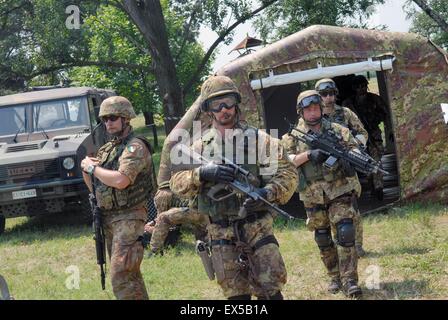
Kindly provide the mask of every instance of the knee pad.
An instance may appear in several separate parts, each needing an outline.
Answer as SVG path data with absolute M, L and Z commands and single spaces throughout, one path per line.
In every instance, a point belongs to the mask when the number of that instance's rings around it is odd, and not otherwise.
M 325 250 L 333 246 L 333 243 L 331 235 L 331 230 L 329 226 L 328 228 L 324 229 L 316 229 L 315 232 L 315 241 L 317 244 L 320 250 Z
M 351 219 L 343 219 L 339 222 L 336 224 L 337 232 L 337 240 L 338 244 L 344 247 L 350 247 L 354 246 L 355 242 L 355 228 L 353 223 L 353 219 L 349 218 Z

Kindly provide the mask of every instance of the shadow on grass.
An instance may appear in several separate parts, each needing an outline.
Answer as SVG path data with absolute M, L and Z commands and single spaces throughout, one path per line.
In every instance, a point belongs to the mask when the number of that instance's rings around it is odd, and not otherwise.
M 406 299 L 416 299 L 421 298 L 429 293 L 428 284 L 428 280 L 414 280 L 410 280 L 387 282 L 381 284 L 380 289 L 376 290 L 371 290 L 365 289 L 363 297 L 364 300 L 379 299 L 385 300 Z
M 24 244 L 36 241 L 48 241 L 56 239 L 71 239 L 91 234 L 92 232 L 91 224 L 79 216 L 79 213 L 73 212 L 65 212 L 67 213 L 53 214 L 49 214 L 31 217 L 21 223 L 13 225 L 13 226 L 6 229 L 4 233 L 0 237 L 0 243 L 10 242 Z
M 385 256 L 391 256 L 407 254 L 410 255 L 420 255 L 425 254 L 431 251 L 431 248 L 414 246 L 408 246 L 406 247 L 388 247 L 384 248 L 384 250 L 380 252 L 372 252 L 368 251 L 366 257 L 371 258 L 379 258 Z

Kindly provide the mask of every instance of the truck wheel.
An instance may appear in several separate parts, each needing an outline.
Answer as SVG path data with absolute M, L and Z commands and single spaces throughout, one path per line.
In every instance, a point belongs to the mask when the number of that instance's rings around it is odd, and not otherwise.
M 3 233 L 5 229 L 5 225 L 6 219 L 4 216 L 0 215 L 0 234 L 2 234 Z
M 80 211 L 82 220 L 86 222 L 87 223 L 92 223 L 93 219 L 90 203 L 88 197 L 88 195 L 84 196 L 83 196 L 80 201 Z

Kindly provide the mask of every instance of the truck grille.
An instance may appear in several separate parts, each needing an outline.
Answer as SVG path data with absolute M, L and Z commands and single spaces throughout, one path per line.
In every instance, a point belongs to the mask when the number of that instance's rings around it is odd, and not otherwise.
M 0 166 L 0 181 L 8 181 L 8 183 L 18 183 L 34 181 L 39 180 L 45 180 L 52 179 L 60 177 L 58 159 L 52 159 L 48 160 L 34 162 L 30 162 L 17 164 L 13 164 Z

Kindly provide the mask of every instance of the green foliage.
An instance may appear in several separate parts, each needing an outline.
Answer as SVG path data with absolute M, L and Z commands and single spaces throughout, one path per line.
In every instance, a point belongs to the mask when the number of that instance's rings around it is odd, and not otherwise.
M 384 3 L 384 0 L 284 0 L 280 0 L 268 8 L 256 18 L 254 24 L 262 39 L 266 41 L 274 41 L 282 38 L 299 31 L 311 25 L 319 24 L 328 25 L 356 27 L 367 28 L 367 20 L 374 11 L 375 5 Z
M 448 49 L 448 34 L 430 17 L 426 13 L 422 11 L 417 9 L 416 5 L 410 0 L 408 0 L 405 5 L 404 8 L 407 14 L 407 18 L 412 20 L 410 31 L 421 35 L 430 39 L 440 46 L 446 50 Z M 427 5 L 431 8 L 443 19 L 448 22 L 448 2 L 445 0 L 427 0 Z

